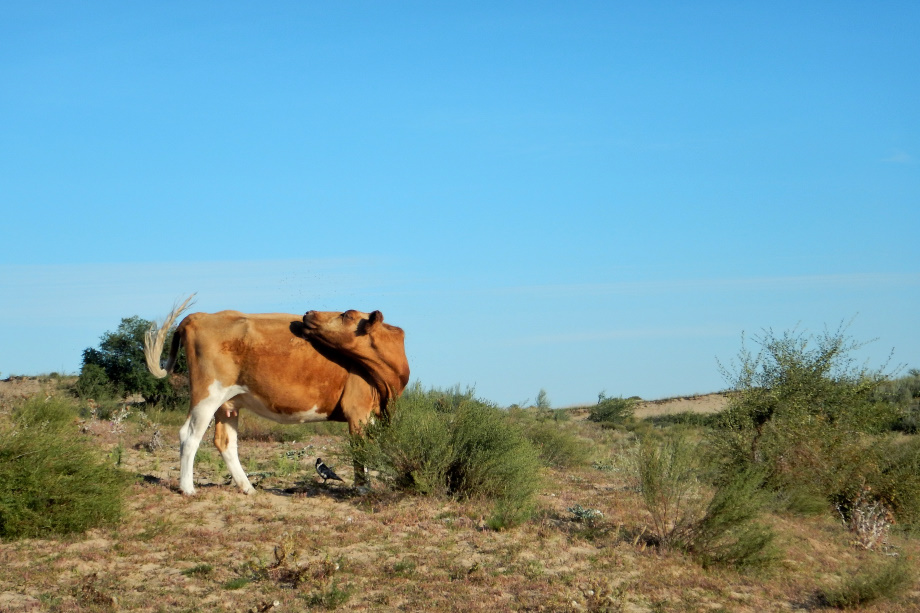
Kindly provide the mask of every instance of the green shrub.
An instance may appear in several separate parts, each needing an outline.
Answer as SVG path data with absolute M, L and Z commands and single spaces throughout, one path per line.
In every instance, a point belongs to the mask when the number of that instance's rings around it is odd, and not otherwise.
M 752 471 L 739 474 L 717 488 L 702 518 L 688 529 L 682 538 L 682 548 L 694 555 L 705 567 L 716 564 L 743 567 L 761 566 L 774 561 L 776 554 L 773 544 L 774 532 L 756 521 L 766 501 L 761 486 L 763 482 L 762 474 Z
M 453 452 L 453 461 L 448 469 L 447 480 L 450 491 L 471 497 L 482 496 L 501 500 L 507 504 L 528 504 L 539 483 L 539 461 L 536 451 L 523 434 L 507 417 L 493 405 L 471 399 L 468 403 L 463 404 L 453 417 L 451 437 Z
M 25 428 L 40 426 L 46 423 L 56 429 L 75 422 L 77 415 L 72 405 L 65 400 L 52 397 L 46 401 L 36 396 L 27 399 L 13 410 L 13 417 L 17 425 Z
M 882 384 L 877 391 L 878 397 L 892 403 L 917 404 L 920 400 L 920 369 L 910 369 L 907 375 L 899 378 L 893 379 Z
M 590 409 L 588 419 L 592 421 L 600 423 L 606 427 L 613 427 L 622 423 L 630 419 L 633 415 L 636 402 L 633 398 L 625 399 L 621 397 L 613 398 L 608 398 L 602 391 L 598 397 L 598 403 Z
M 913 435 L 920 434 L 920 405 L 913 403 L 905 408 L 903 413 L 900 418 L 893 427 L 894 430 Z
M 920 369 L 910 369 L 908 375 L 883 384 L 879 390 L 878 395 L 881 399 L 902 407 L 903 411 L 898 422 L 894 426 L 895 430 L 911 434 L 920 434 Z
M 775 492 L 771 502 L 771 508 L 777 511 L 809 516 L 816 516 L 828 512 L 830 504 L 827 498 L 823 495 L 807 488 L 791 488 Z
M 319 422 L 309 422 L 301 424 L 281 424 L 258 416 L 251 412 L 243 412 L 240 417 L 239 436 L 240 441 L 252 440 L 278 443 L 304 441 L 315 435 L 326 436 L 347 436 L 348 430 L 347 423 L 323 421 Z M 178 422 L 180 426 L 184 423 L 185 415 L 183 414 Z M 178 415 L 177 411 L 172 413 Z
M 669 432 L 661 442 L 648 437 L 642 439 L 636 452 L 634 473 L 644 504 L 652 519 L 653 535 L 660 545 L 689 553 L 705 566 L 714 565 L 752 566 L 765 564 L 774 558 L 772 531 L 756 522 L 765 501 L 761 489 L 762 475 L 753 471 L 738 474 L 712 491 L 701 479 L 706 471 L 696 444 L 682 431 Z
M 557 421 L 545 421 L 524 425 L 524 433 L 537 450 L 541 461 L 548 466 L 561 469 L 570 468 L 586 464 L 590 453 L 590 443 L 579 438 L 561 428 Z
M 421 494 L 443 495 L 448 492 L 447 474 L 454 457 L 449 411 L 438 410 L 437 400 L 422 392 L 416 385 L 405 392 L 390 408 L 391 417 L 388 422 L 377 422 L 367 427 L 365 436 L 352 438 L 350 449 L 353 459 L 378 470 L 383 478 L 399 489 Z
M 890 430 L 900 420 L 901 407 L 879 397 L 878 390 L 889 378 L 882 370 L 872 370 L 865 366 L 855 366 L 850 354 L 863 345 L 848 339 L 842 326 L 836 331 L 817 336 L 794 331 L 777 336 L 768 330 L 757 341 L 761 347 L 756 356 L 742 346 L 734 372 L 722 369 L 732 388 L 728 408 L 719 415 L 717 428 L 710 433 L 709 441 L 719 459 L 724 481 L 752 469 L 763 473 L 768 487 L 778 492 L 791 492 L 808 497 L 821 496 L 828 500 L 875 477 L 870 474 L 876 467 L 866 464 L 863 458 L 876 442 L 876 436 Z
M 642 420 L 658 427 L 664 427 L 678 425 L 705 428 L 712 428 L 716 427 L 720 424 L 721 416 L 717 413 L 698 413 L 688 411 L 684 412 L 658 415 L 645 418 Z
M 694 446 L 681 431 L 671 433 L 660 442 L 649 437 L 642 437 L 636 450 L 634 476 L 645 506 L 651 516 L 653 535 L 661 545 L 667 547 L 676 545 L 682 542 L 686 533 L 699 518 L 705 506 L 703 485 L 700 481 L 700 458 Z
M 63 402 L 53 400 L 44 404 L 37 400 L 28 401 L 18 410 L 13 424 L 0 426 L 0 538 L 13 539 L 79 532 L 101 525 L 116 522 L 121 516 L 124 492 L 129 480 L 125 473 L 107 464 L 90 442 L 77 433 L 73 424 L 74 413 Z
M 423 391 L 417 383 L 391 405 L 390 420 L 369 425 L 364 436 L 353 438 L 350 448 L 352 459 L 379 471 L 381 477 L 396 488 L 422 494 L 444 494 L 467 498 L 484 498 L 496 501 L 495 521 L 497 526 L 514 525 L 529 515 L 539 480 L 540 466 L 536 450 L 509 417 L 493 405 L 474 398 L 472 392 L 461 393 L 457 388 L 445 392 L 437 390 Z
M 842 609 L 858 608 L 881 599 L 890 599 L 897 596 L 912 584 L 914 575 L 908 561 L 903 558 L 897 558 L 886 564 L 871 566 L 845 579 L 842 584 L 833 588 L 827 588 L 819 592 L 819 599 L 824 605 Z
M 92 363 L 83 363 L 80 374 L 74 385 L 74 393 L 80 398 L 84 400 L 92 399 L 98 401 L 115 397 L 116 393 L 114 386 L 102 366 Z
M 912 437 L 905 440 L 882 439 L 874 444 L 859 458 L 855 458 L 861 469 L 858 479 L 841 485 L 836 500 L 844 498 L 848 501 L 853 501 L 863 492 L 867 490 L 872 493 L 872 499 L 880 501 L 893 512 L 895 520 L 904 529 L 915 532 L 920 530 L 920 438 Z

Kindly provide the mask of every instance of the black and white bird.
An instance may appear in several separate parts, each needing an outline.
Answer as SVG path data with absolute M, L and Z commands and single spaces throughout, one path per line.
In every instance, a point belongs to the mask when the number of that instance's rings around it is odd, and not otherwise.
M 320 477 L 323 478 L 323 483 L 325 484 L 327 480 L 331 479 L 345 482 L 339 476 L 318 457 L 315 464 L 316 470 Z

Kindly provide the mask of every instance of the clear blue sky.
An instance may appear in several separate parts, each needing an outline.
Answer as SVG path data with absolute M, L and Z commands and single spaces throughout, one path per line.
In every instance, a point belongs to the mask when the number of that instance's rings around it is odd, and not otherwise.
M 858 356 L 879 367 L 894 348 L 893 364 L 920 367 L 920 8 L 917 2 L 527 2 L 176 2 L 5 2 L 0 11 L 0 375 L 79 371 L 82 351 L 126 316 L 163 317 L 178 296 L 198 291 L 197 310 L 283 311 L 381 309 L 389 322 L 405 327 L 412 376 L 426 386 L 475 386 L 478 395 L 503 404 L 533 400 L 542 387 L 555 407 L 594 401 L 599 393 L 652 398 L 724 388 L 716 361 L 731 362 L 743 334 L 800 327 L 818 332 L 856 317 L 848 332 L 857 340 L 877 339 Z

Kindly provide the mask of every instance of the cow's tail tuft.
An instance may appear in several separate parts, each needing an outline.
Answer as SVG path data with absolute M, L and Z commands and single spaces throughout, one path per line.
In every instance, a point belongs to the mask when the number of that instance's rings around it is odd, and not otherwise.
M 161 366 L 160 360 L 167 335 L 178 317 L 191 306 L 195 294 L 191 294 L 181 304 L 177 303 L 158 328 L 156 322 L 153 322 L 145 334 L 144 351 L 145 358 L 148 369 L 153 376 L 159 379 L 166 377 L 174 368 L 178 349 L 178 337 L 173 341 L 169 358 L 165 367 Z

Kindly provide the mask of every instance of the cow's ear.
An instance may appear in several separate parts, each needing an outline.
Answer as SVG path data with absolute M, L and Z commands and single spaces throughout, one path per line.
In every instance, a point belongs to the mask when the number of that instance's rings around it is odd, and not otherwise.
M 378 310 L 374 310 L 369 316 L 368 321 L 369 325 L 382 324 L 384 319 L 383 314 Z

